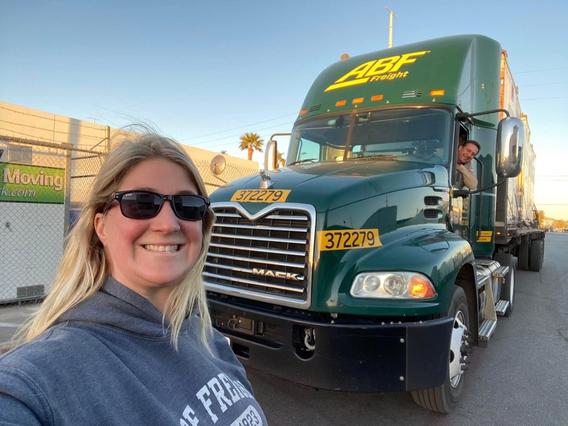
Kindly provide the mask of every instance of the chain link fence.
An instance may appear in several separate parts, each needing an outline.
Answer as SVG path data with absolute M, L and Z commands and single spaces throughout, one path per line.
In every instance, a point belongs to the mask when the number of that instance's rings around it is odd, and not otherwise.
M 62 254 L 66 231 L 76 219 L 102 163 L 105 152 L 40 141 L 0 136 L 0 304 L 40 299 L 46 294 L 52 281 Z
M 119 143 L 123 136 L 128 136 L 128 132 L 116 131 L 111 134 L 110 128 L 85 124 L 75 120 L 52 116 L 53 126 L 51 133 L 42 122 L 49 119 L 40 113 L 36 114 L 26 110 L 21 111 L 3 106 L 14 117 L 9 117 L 13 122 L 0 119 L 0 124 L 12 123 L 14 129 L 0 128 L 0 304 L 42 299 L 47 292 L 51 284 L 63 251 L 65 235 L 76 221 L 87 198 L 106 155 L 111 147 L 111 140 Z M 255 174 L 259 171 L 256 163 L 224 156 L 224 169 L 216 175 L 211 170 L 211 161 L 215 153 L 186 146 L 184 148 L 195 163 L 205 183 L 207 193 L 211 194 L 215 189 L 241 177 Z M 24 134 L 18 126 L 35 130 L 36 136 Z M 18 114 L 23 115 L 27 124 L 17 124 L 16 119 Z M 39 121 L 35 128 L 27 122 L 34 119 Z
M 110 143 L 98 143 L 92 149 L 79 148 L 69 144 L 19 138 L 0 135 L 0 304 L 40 299 L 46 294 L 52 281 L 62 254 L 66 232 L 76 221 L 103 162 Z M 257 173 L 256 165 L 233 164 L 229 161 L 221 174 L 215 175 L 210 169 L 211 159 L 193 157 L 191 148 L 187 148 L 188 153 L 193 159 L 205 183 L 208 194 L 223 185 L 240 177 Z

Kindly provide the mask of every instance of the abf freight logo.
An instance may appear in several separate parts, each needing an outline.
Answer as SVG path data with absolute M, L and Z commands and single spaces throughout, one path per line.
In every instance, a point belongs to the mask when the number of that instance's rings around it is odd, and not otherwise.
M 0 163 L 0 201 L 41 203 L 64 204 L 64 169 L 51 168 L 5 163 Z
M 378 59 L 361 64 L 344 75 L 337 80 L 324 91 L 327 92 L 341 88 L 363 84 L 371 82 L 386 80 L 392 80 L 404 78 L 408 77 L 409 71 L 402 69 L 407 65 L 416 62 L 416 59 L 430 53 L 430 50 L 424 50 Z

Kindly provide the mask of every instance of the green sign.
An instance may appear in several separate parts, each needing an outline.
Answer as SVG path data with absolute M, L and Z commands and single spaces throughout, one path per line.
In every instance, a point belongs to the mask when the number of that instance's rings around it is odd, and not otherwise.
M 0 201 L 24 202 L 33 203 L 39 203 L 64 204 L 65 173 L 64 169 L 5 163 L 0 163 Z

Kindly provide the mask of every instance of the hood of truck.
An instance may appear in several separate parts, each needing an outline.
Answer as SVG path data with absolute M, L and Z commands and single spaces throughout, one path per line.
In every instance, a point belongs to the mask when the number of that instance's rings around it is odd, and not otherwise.
M 277 190 L 291 190 L 286 201 L 293 203 L 310 203 L 319 212 L 341 207 L 351 203 L 383 194 L 413 188 L 437 184 L 443 185 L 444 168 L 440 166 L 431 166 L 420 163 L 385 160 L 370 160 L 366 159 L 340 162 L 307 163 L 293 166 L 269 173 L 271 185 L 270 189 Z M 260 189 L 261 177 L 257 176 L 240 179 L 214 192 L 211 197 L 212 202 L 220 202 L 229 201 L 237 190 L 248 189 Z M 244 203 L 245 208 L 251 213 L 255 213 L 265 207 L 266 203 Z

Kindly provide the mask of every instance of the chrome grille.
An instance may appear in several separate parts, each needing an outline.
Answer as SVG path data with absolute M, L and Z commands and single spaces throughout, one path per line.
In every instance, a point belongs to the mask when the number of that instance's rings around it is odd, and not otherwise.
M 253 299 L 273 302 L 277 300 L 282 304 L 292 306 L 305 306 L 309 303 L 311 275 L 310 271 L 313 235 L 313 208 L 309 206 L 277 203 L 273 204 L 253 216 L 236 203 L 215 203 L 212 207 L 216 215 L 216 221 L 214 225 L 203 277 L 207 289 L 222 293 L 236 295 Z

